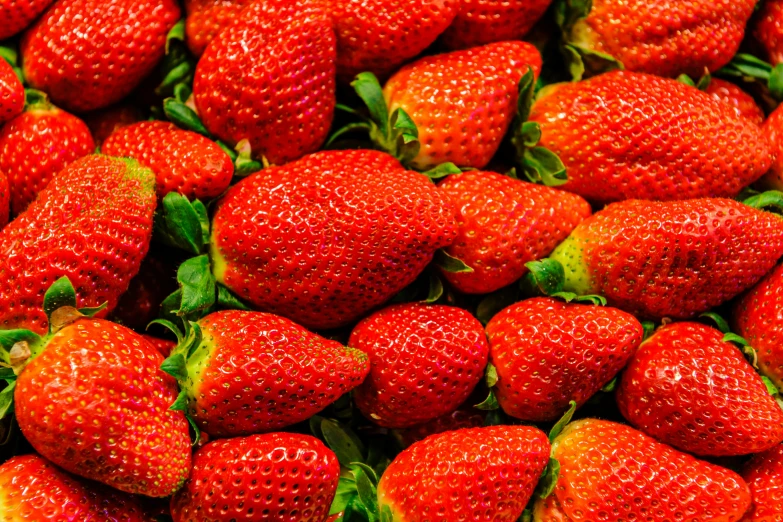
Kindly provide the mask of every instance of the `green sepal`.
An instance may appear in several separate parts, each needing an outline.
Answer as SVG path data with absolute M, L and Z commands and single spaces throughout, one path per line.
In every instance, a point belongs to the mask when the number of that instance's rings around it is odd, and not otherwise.
M 749 346 L 749 343 L 742 337 L 737 334 L 730 332 L 724 334 L 722 340 L 725 342 L 731 342 L 736 344 L 740 346 Z
M 436 302 L 443 296 L 444 290 L 443 282 L 437 274 L 432 271 L 429 275 L 428 289 L 428 293 L 427 297 L 422 301 L 427 304 L 432 304 Z
M 159 317 L 172 322 L 176 324 L 182 321 L 181 319 L 177 314 L 181 301 L 182 291 L 181 289 L 177 289 L 166 297 L 161 303 Z
M 244 303 L 233 293 L 225 286 L 223 284 L 217 283 L 217 307 L 223 310 L 238 310 L 249 311 L 252 309 Z
M 17 376 L 11 367 L 0 366 L 0 381 L 4 381 L 9 382 L 17 380 Z
M 185 356 L 181 353 L 174 353 L 164 360 L 160 367 L 162 371 L 170 375 L 179 381 L 187 380 L 188 374 Z
M 356 462 L 360 462 L 364 460 L 363 454 L 364 448 L 360 440 L 347 427 L 329 419 L 323 419 L 320 424 L 319 429 L 327 445 L 335 454 L 340 464 L 346 467 Z
M 517 87 L 518 93 L 516 119 L 515 123 L 519 128 L 527 122 L 533 105 L 535 94 L 535 75 L 532 68 L 528 67 L 525 73 L 520 80 Z M 537 144 L 537 139 L 533 145 Z
M 388 505 L 384 505 L 382 506 L 381 507 L 381 519 L 380 517 L 381 522 L 393 522 L 393 514 L 390 507 Z
M 42 91 L 30 88 L 26 88 L 25 91 L 25 110 L 29 110 L 35 108 L 47 109 L 52 107 L 47 94 Z
M 405 166 L 419 154 L 421 144 L 418 140 L 418 131 L 416 125 L 408 114 L 401 108 L 395 110 L 391 116 L 389 124 L 391 128 L 391 132 L 388 142 L 393 145 L 392 154 Z
M 608 303 L 605 297 L 595 294 L 584 295 L 580 296 L 572 292 L 559 291 L 561 292 L 556 292 L 550 295 L 550 297 L 563 299 L 566 303 L 575 302 L 592 304 L 598 306 L 604 306 Z
M 487 387 L 491 389 L 496 385 L 498 381 L 498 376 L 497 369 L 491 362 L 487 364 L 485 371 L 485 380 Z
M 521 166 L 527 179 L 534 183 L 540 183 L 551 187 L 560 186 L 567 183 L 568 179 L 565 166 L 556 154 L 543 146 L 527 147 L 522 156 Z
M 488 410 L 483 423 L 484 426 L 494 426 L 508 424 L 507 418 L 505 414 L 502 409 L 499 408 L 494 410 Z
M 156 324 L 161 325 L 170 331 L 176 336 L 178 344 L 181 344 L 184 338 L 182 330 L 171 321 L 163 318 L 159 318 L 152 321 L 147 325 L 147 330 L 151 325 Z
M 336 103 L 335 106 L 335 110 L 345 112 L 363 119 L 366 119 L 366 116 L 359 111 L 354 108 L 344 104 Z
M 436 266 L 445 271 L 451 273 L 472 273 L 474 270 L 462 261 L 459 259 L 450 255 L 442 249 L 438 249 L 435 253 L 433 261 Z
M 177 279 L 182 290 L 180 307 L 177 311 L 178 316 L 189 316 L 209 309 L 215 305 L 217 291 L 215 278 L 212 273 L 208 255 L 204 254 L 187 260 L 180 265 L 177 272 Z
M 518 519 L 517 522 L 533 522 L 533 512 L 531 508 L 527 507 L 526 507 Z
M 184 196 L 175 192 L 171 192 L 164 197 L 155 217 L 154 224 L 154 239 L 161 243 L 181 249 L 195 255 L 199 255 L 205 251 L 209 240 L 209 222 L 206 208 L 198 199 L 191 202 Z
M 461 174 L 463 171 L 454 164 L 450 162 L 446 162 L 426 171 L 424 171 L 421 173 L 433 180 L 438 179 L 444 178 L 450 175 Z
M 18 51 L 10 47 L 4 46 L 0 46 L 0 58 L 4 59 L 9 65 L 15 68 L 18 63 Z
M 572 400 L 569 403 L 569 408 L 563 415 L 555 424 L 551 429 L 548 436 L 549 436 L 550 443 L 553 442 L 571 420 L 576 410 L 576 402 Z
M 681 74 L 675 79 L 679 82 L 692 87 L 696 87 L 696 84 L 690 76 L 686 74 Z
M 175 401 L 169 408 L 169 410 L 174 411 L 180 411 L 184 412 L 187 411 L 188 405 L 188 400 L 186 391 L 183 388 L 179 393 Z
M 93 317 L 97 314 L 104 310 L 108 307 L 108 302 L 105 302 L 97 307 L 87 307 L 79 308 L 78 311 L 83 315 L 89 317 Z
M 559 28 L 567 35 L 578 21 L 588 16 L 592 9 L 592 0 L 556 0 L 554 7 L 554 15 L 555 21 Z
M 181 85 L 185 85 L 195 71 L 194 65 L 189 61 L 182 61 L 167 71 L 161 83 L 156 87 L 155 91 L 159 96 L 170 92 L 175 95 L 173 100 L 184 105 L 184 102 L 181 96 L 176 94 L 176 89 Z M 164 103 L 164 111 L 165 109 L 165 101 Z
M 27 341 L 31 343 L 39 340 L 41 337 L 34 332 L 26 329 L 14 329 L 12 330 L 0 330 L 0 345 L 4 350 L 0 351 L 6 363 L 8 363 L 8 350 L 9 352 L 15 343 L 23 341 Z
M 167 118 L 181 128 L 195 132 L 207 137 L 211 137 L 211 135 L 195 112 L 189 107 L 183 103 L 173 98 L 167 98 L 163 103 L 164 112 Z
M 201 432 L 197 425 L 195 421 L 191 416 L 186 413 L 185 417 L 189 424 L 190 428 L 193 432 L 193 438 L 192 436 L 191 446 L 194 447 L 198 444 L 201 438 Z
M 656 327 L 653 321 L 646 320 L 641 322 L 643 329 L 643 340 L 646 340 L 654 334 Z
M 729 326 L 725 319 L 717 313 L 713 312 L 705 312 L 701 314 L 700 313 L 699 317 L 707 318 L 714 322 L 718 330 L 725 334 L 729 333 L 731 331 Z
M 550 458 L 535 489 L 534 495 L 538 498 L 545 499 L 553 492 L 559 478 L 561 465 L 557 459 L 550 457 Z
M 725 66 L 715 73 L 722 76 L 742 79 L 747 82 L 757 80 L 767 87 L 769 93 L 775 100 L 780 101 L 783 97 L 783 66 L 780 64 L 774 67 L 769 63 L 747 53 L 737 53 L 731 61 Z
M 180 102 L 184 104 L 192 94 L 192 88 L 185 83 L 179 83 L 174 86 L 173 93 L 175 99 Z
M 357 94 L 365 104 L 369 112 L 371 121 L 376 125 L 382 136 L 389 136 L 389 118 L 388 109 L 383 95 L 382 88 L 376 76 L 370 72 L 362 72 L 357 75 L 355 79 L 351 84 Z
M 172 41 L 176 41 L 185 42 L 185 32 L 186 22 L 184 18 L 178 21 L 169 31 L 167 34 L 165 45 L 165 52 L 167 55 L 170 51 L 170 46 Z
M 783 62 L 773 67 L 770 73 L 770 76 L 767 85 L 772 96 L 776 100 L 783 100 Z
M 519 284 L 513 284 L 502 288 L 485 296 L 479 303 L 476 310 L 476 316 L 482 324 L 486 325 L 495 315 L 518 300 L 519 296 Z
M 333 515 L 344 511 L 353 498 L 357 495 L 356 482 L 352 474 L 347 473 L 340 476 L 334 498 L 330 507 L 329 515 Z
M 590 77 L 616 70 L 623 70 L 624 66 L 619 60 L 608 54 L 596 51 L 574 44 L 568 44 L 563 46 L 563 50 L 568 67 L 570 73 L 573 81 L 580 81 L 586 77 Z
M 763 209 L 771 206 L 779 212 L 783 212 L 783 192 L 774 190 L 770 190 L 750 197 L 743 201 L 744 204 L 757 209 Z
M 50 318 L 52 313 L 59 308 L 66 306 L 76 308 L 77 304 L 75 290 L 67 276 L 63 276 L 54 282 L 47 290 L 44 296 L 43 308 L 47 318 Z
M 546 257 L 545 259 L 529 262 L 525 264 L 529 271 L 520 282 L 522 290 L 532 295 L 542 295 L 546 296 L 562 292 L 565 280 L 565 273 L 564 268 L 560 262 Z
M 700 78 L 698 82 L 695 86 L 698 90 L 705 91 L 709 87 L 712 81 L 712 75 L 707 72 Z
M 521 125 L 520 137 L 522 144 L 527 148 L 535 147 L 541 139 L 541 132 L 539 124 L 535 122 L 526 121 Z
M 500 408 L 499 403 L 495 394 L 493 390 L 490 390 L 486 399 L 478 404 L 474 405 L 474 408 L 481 410 L 487 411 L 496 410 Z
M 360 130 L 368 132 L 372 130 L 371 124 L 366 122 L 354 122 L 345 125 L 334 132 L 327 140 L 324 145 L 325 148 L 328 148 L 344 135 Z
M 618 377 L 615 376 L 615 377 L 601 388 L 602 393 L 603 392 L 608 393 L 614 392 L 618 384 Z
M 234 160 L 234 175 L 240 177 L 244 177 L 263 169 L 263 164 L 259 161 L 253 159 L 251 147 L 248 140 L 243 139 L 236 145 L 235 150 L 237 154 Z
M 769 394 L 769 395 L 774 396 L 779 394 L 779 390 L 778 389 L 772 381 L 772 380 L 767 377 L 762 375 L 761 378 Z
M 0 393 L 0 419 L 5 418 L 13 413 L 14 409 L 14 392 L 16 384 L 16 380 L 8 382 L 5 388 Z

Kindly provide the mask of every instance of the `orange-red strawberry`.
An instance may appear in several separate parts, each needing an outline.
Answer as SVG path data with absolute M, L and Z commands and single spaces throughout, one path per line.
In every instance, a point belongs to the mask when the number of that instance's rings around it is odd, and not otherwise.
M 21 44 L 21 53 L 25 77 L 31 86 L 47 93 L 55 103 L 71 111 L 87 111 L 106 107 L 125 97 L 149 74 L 164 55 L 167 34 L 180 17 L 180 11 L 175 0 L 57 0 L 25 34 Z
M 36 18 L 51 4 L 53 0 L 2 0 L 0 3 L 0 40 L 5 40 L 19 33 L 33 23 Z
M 0 229 L 6 225 L 9 221 L 10 211 L 10 205 L 11 191 L 8 177 L 0 170 Z
M 663 200 L 703 197 L 732 197 L 765 173 L 773 159 L 769 142 L 756 124 L 738 115 L 734 109 L 711 95 L 677 81 L 628 71 L 616 71 L 580 82 L 557 85 L 542 91 L 532 108 L 529 121 L 539 123 L 541 131 L 540 144 L 558 155 L 567 169 L 568 182 L 560 188 L 577 193 L 591 201 L 603 203 L 633 198 Z
M 233 520 L 273 520 L 283 522 L 322 522 L 326 520 L 336 491 L 340 474 L 340 466 L 333 452 L 312 436 L 289 433 L 271 433 L 209 442 L 195 453 L 190 477 L 187 483 L 171 500 L 171 511 L 174 522 L 227 522 Z
M 752 494 L 753 502 L 752 508 L 742 521 L 749 522 L 780 522 L 783 518 L 783 444 L 755 456 L 747 463 L 742 471 L 742 476 L 749 486 Z
M 160 338 L 145 334 L 142 334 L 142 337 L 158 350 L 158 352 L 165 357 L 168 357 L 176 346 L 178 344 L 174 341 Z
M 84 120 L 90 130 L 96 145 L 100 146 L 112 133 L 121 128 L 143 120 L 143 114 L 139 109 L 131 105 L 121 104 L 97 111 L 85 115 Z
M 389 508 L 395 522 L 424 522 L 428 520 L 451 522 L 466 520 L 477 522 L 515 522 L 521 515 L 549 459 L 550 445 L 545 434 L 534 427 L 522 426 L 493 426 L 480 428 L 462 429 L 431 436 L 412 445 L 397 456 L 383 474 L 378 485 L 378 501 L 381 509 Z
M 665 443 L 693 454 L 707 456 L 724 456 L 743 455 L 767 450 L 783 441 L 783 412 L 771 396 L 762 380 L 735 345 L 724 340 L 722 331 L 698 323 L 685 322 L 666 325 L 658 330 L 640 346 L 624 373 L 616 393 L 617 403 L 623 416 L 639 429 Z
M 565 271 L 565 290 L 581 294 L 599 294 L 606 297 L 610 305 L 647 318 L 688 318 L 722 303 L 748 289 L 770 270 L 783 253 L 783 218 L 732 200 L 716 198 L 705 198 L 680 201 L 660 202 L 629 200 L 609 205 L 579 224 L 567 239 L 556 248 L 551 257 L 563 264 Z
M 0 57 L 0 124 L 17 116 L 23 111 L 25 102 L 25 94 L 24 87 L 10 64 L 5 60 Z M 0 6 L 0 13 L 2 8 Z
M 484 374 L 489 348 L 481 323 L 466 311 L 457 307 L 412 303 L 392 306 L 378 311 L 360 322 L 351 333 L 348 345 L 369 354 L 371 369 L 367 378 L 353 393 L 355 404 L 366 417 L 382 427 L 403 428 L 426 422 L 456 410 L 469 396 Z
M 762 129 L 769 141 L 774 155 L 774 159 L 768 171 L 759 181 L 759 186 L 772 189 L 779 190 L 783 189 L 783 109 L 779 105 L 767 118 L 762 125 Z
M 472 407 L 465 404 L 454 411 L 426 422 L 395 431 L 395 435 L 402 447 L 407 447 L 414 443 L 433 435 L 455 430 L 480 427 L 484 426 L 486 417 L 486 412 Z
M 233 146 L 243 139 L 248 139 L 254 156 L 265 156 L 272 164 L 282 164 L 299 158 L 320 148 L 331 125 L 335 102 L 335 74 L 336 44 L 330 18 L 317 0 L 294 2 L 286 0 L 264 0 L 249 4 L 207 48 L 197 66 L 193 88 L 196 107 L 205 126 L 216 137 Z
M 186 13 L 186 39 L 188 47 L 195 56 L 200 57 L 204 52 L 208 44 L 219 34 L 221 30 L 232 22 L 249 2 L 249 0 L 185 0 L 184 4 Z
M 448 254 L 461 260 L 474 271 L 457 273 L 442 271 L 444 277 L 459 291 L 467 293 L 489 293 L 512 283 L 528 272 L 525 263 L 545 257 L 591 212 L 589 204 L 579 196 L 552 188 L 525 182 L 492 172 L 470 171 L 459 175 L 451 175 L 438 186 L 454 203 L 457 208 L 458 235 L 452 245 L 445 249 Z
M 767 53 L 767 57 L 774 66 L 783 62 L 783 0 L 767 0 L 761 4 L 761 10 L 756 18 L 756 22 L 753 28 L 753 34 L 756 39 L 762 46 Z
M 139 332 L 144 332 L 149 324 L 159 316 L 161 303 L 173 292 L 177 290 L 176 276 L 178 260 L 174 253 L 167 250 L 151 250 L 144 259 L 137 274 L 130 282 L 127 290 L 123 293 L 111 315 L 111 320 L 124 325 Z
M 455 49 L 464 49 L 499 41 L 520 39 L 530 30 L 547 9 L 552 0 L 512 0 L 508 1 L 486 0 L 460 0 L 459 10 L 455 19 L 443 35 L 443 41 L 448 48 Z
M 704 91 L 715 98 L 727 103 L 733 107 L 738 115 L 745 117 L 760 126 L 765 118 L 764 112 L 756 103 L 752 96 L 736 85 L 730 82 L 716 78 L 712 78 Z M 774 141 L 769 144 L 774 147 Z
M 229 156 L 218 144 L 195 132 L 180 129 L 172 123 L 161 121 L 143 121 L 116 130 L 103 144 L 101 150 L 104 154 L 120 157 L 132 157 L 155 172 L 157 179 L 157 194 L 160 199 L 170 192 L 177 192 L 191 199 L 211 199 L 222 194 L 229 185 L 234 172 L 234 166 Z
M 654 519 L 667 520 L 686 520 L 690 522 L 737 522 L 750 506 L 750 495 L 747 484 L 734 472 L 696 459 L 662 444 L 634 429 L 617 423 L 594 419 L 585 419 L 568 424 L 552 444 L 552 456 L 560 462 L 560 474 L 552 494 L 545 499 L 536 501 L 533 518 L 537 522 L 584 522 L 602 520 L 622 521 Z

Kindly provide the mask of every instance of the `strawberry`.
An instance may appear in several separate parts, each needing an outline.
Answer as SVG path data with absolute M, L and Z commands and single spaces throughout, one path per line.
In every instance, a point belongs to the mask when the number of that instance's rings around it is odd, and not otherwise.
M 480 427 L 485 426 L 486 412 L 463 404 L 461 407 L 451 412 L 426 422 L 395 431 L 395 435 L 397 439 L 402 447 L 407 447 L 430 436 L 445 432 L 463 429 Z
M 272 433 L 210 442 L 196 452 L 190 477 L 184 487 L 171 499 L 171 511 L 174 522 L 196 522 L 242 520 L 275 520 L 290 522 L 321 522 L 326 520 L 331 502 L 335 495 L 340 474 L 340 466 L 333 452 L 312 436 L 293 433 Z
M 524 264 L 547 256 L 591 211 L 589 204 L 579 196 L 548 187 L 525 182 L 491 172 L 470 171 L 459 175 L 451 175 L 438 186 L 457 206 L 458 235 L 453 244 L 445 249 L 448 254 L 459 259 L 472 268 L 472 272 L 451 273 L 443 271 L 444 277 L 459 291 L 467 293 L 490 293 L 516 281 L 528 271 Z
M 142 334 L 142 337 L 150 343 L 160 353 L 165 357 L 168 357 L 174 349 L 176 347 L 177 343 L 173 341 L 145 334 Z
M 449 306 L 413 303 L 392 306 L 378 311 L 360 322 L 352 331 L 348 345 L 369 354 L 371 369 L 368 377 L 354 392 L 354 403 L 366 417 L 381 426 L 391 428 L 404 428 L 428 421 L 456 410 L 470 395 L 483 376 L 489 349 L 481 323 L 465 310 Z
M 25 102 L 25 96 L 24 87 L 10 64 L 4 59 L 0 58 L 0 124 L 17 116 L 23 111 Z M 2 11 L 2 7 L 0 7 L 0 12 Z
M 753 34 L 755 38 L 761 45 L 766 52 L 768 58 L 773 65 L 783 63 L 783 1 L 779 0 L 767 0 L 761 4 L 761 9 L 756 18 L 756 21 L 753 27 Z
M 25 29 L 51 4 L 53 0 L 3 0 L 0 4 L 0 40 L 5 40 L 19 33 Z
M 184 4 L 186 13 L 186 39 L 188 47 L 195 56 L 200 57 L 204 52 L 208 44 L 218 35 L 221 30 L 231 23 L 249 2 L 248 0 L 185 0 Z
M 432 259 L 436 250 L 451 243 L 456 233 L 453 205 L 424 175 L 406 170 L 392 156 L 376 151 L 322 151 L 285 166 L 264 170 L 246 178 L 230 189 L 218 203 L 212 225 L 210 253 L 215 278 L 247 302 L 258 309 L 285 316 L 309 328 L 330 328 L 348 324 L 389 299 L 414 280 Z
M 760 187 L 778 190 L 783 189 L 783 111 L 779 105 L 768 117 L 763 123 L 762 128 L 771 145 L 774 156 L 774 159 L 767 173 L 760 179 L 758 184 Z
M 85 115 L 84 120 L 90 130 L 96 145 L 100 146 L 112 133 L 121 128 L 143 120 L 143 114 L 139 109 L 131 105 L 124 104 L 120 104 Z
M 31 454 L 12 458 L 0 466 L 0 515 L 4 521 L 42 520 L 55 520 L 59 522 L 104 522 L 108 521 L 141 522 L 151 522 L 133 498 L 127 495 L 100 487 L 96 484 L 79 480 L 60 470 L 38 455 Z
M 2 172 L 0 172 L 0 230 L 8 223 L 10 212 L 10 202 L 11 190 L 7 176 Z
M 461 0 L 459 10 L 454 21 L 443 35 L 442 40 L 449 49 L 464 49 L 499 41 L 520 39 L 527 34 L 533 26 L 546 11 L 552 0 L 514 0 L 499 2 L 495 0 Z
M 761 125 L 765 118 L 764 112 L 756 103 L 752 96 L 736 85 L 730 82 L 713 77 L 703 91 L 722 101 L 732 106 L 737 114 L 750 120 L 757 125 Z M 775 142 L 770 140 L 770 145 L 774 147 Z
M 642 340 L 643 326 L 631 315 L 614 308 L 566 302 L 547 297 L 529 299 L 509 306 L 493 317 L 485 329 L 490 343 L 490 358 L 497 372 L 498 379 L 494 391 L 500 406 L 507 414 L 519 419 L 537 422 L 558 420 L 568 409 L 571 400 L 579 407 L 606 384 L 623 368 Z
M 748 522 L 778 522 L 783 519 L 783 445 L 779 445 L 767 451 L 754 456 L 745 466 L 741 475 L 750 487 L 753 499 L 753 507 L 744 520 Z
M 714 198 L 704 198 L 680 201 L 660 202 L 629 200 L 612 204 L 583 221 L 553 253 L 551 258 L 560 262 L 565 268 L 565 290 L 581 294 L 599 294 L 605 296 L 609 304 L 645 318 L 688 318 L 722 303 L 749 288 L 771 269 L 783 252 L 783 219 L 779 216 L 765 212 L 733 200 Z
M 593 202 L 603 203 L 633 198 L 662 200 L 685 199 L 701 197 L 732 197 L 767 171 L 773 159 L 769 143 L 757 125 L 738 115 L 732 107 L 695 88 L 673 80 L 624 71 L 616 71 L 576 83 L 557 85 L 543 90 L 533 106 L 529 120 L 540 124 L 541 134 L 540 144 L 558 155 L 567 169 L 568 181 L 562 188 L 580 195 Z
M 584 419 L 568 424 L 552 444 L 552 456 L 560 462 L 560 474 L 552 494 L 536 502 L 532 520 L 567 522 L 607 520 L 620 521 L 659 519 L 664 520 L 686 520 L 690 522 L 733 522 L 738 520 L 750 506 L 750 496 L 747 484 L 734 472 L 699 460 L 671 448 L 627 426 L 597 419 Z
M 335 37 L 329 17 L 316 0 L 293 2 L 286 0 L 268 0 L 249 4 L 235 19 L 207 48 L 197 66 L 193 88 L 196 106 L 206 128 L 216 137 L 232 146 L 244 139 L 248 139 L 253 153 L 257 157 L 265 156 L 272 164 L 282 164 L 299 158 L 320 148 L 325 139 L 331 123 L 335 104 Z
M 0 129 L 0 171 L 8 176 L 11 188 L 11 208 L 14 215 L 24 211 L 27 207 L 46 186 L 55 174 L 75 160 L 92 153 L 96 147 L 88 128 L 82 120 L 50 104 L 46 98 L 33 93 L 27 106 L 26 111 L 7 122 Z
M 724 340 L 722 331 L 697 323 L 684 322 L 666 325 L 658 330 L 640 346 L 623 374 L 616 396 L 620 411 L 635 427 L 665 443 L 687 452 L 704 456 L 728 456 L 748 454 L 766 450 L 783 441 L 783 411 L 769 394 L 764 383 L 736 346 Z
M 159 121 L 144 121 L 117 129 L 102 145 L 103 154 L 121 157 L 132 157 L 155 172 L 157 179 L 157 192 L 160 199 L 170 192 L 177 192 L 191 199 L 211 199 L 223 193 L 228 187 L 234 172 L 234 166 L 229 156 L 219 145 L 205 137 L 194 132 L 180 129 L 174 123 Z
M 106 107 L 125 97 L 149 74 L 164 55 L 167 34 L 181 16 L 175 0 L 57 0 L 25 34 L 20 46 L 25 77 L 32 87 L 45 91 L 55 103 L 71 111 L 87 111 Z
M 390 510 L 394 521 L 409 522 L 471 520 L 477 522 L 515 522 L 519 518 L 548 462 L 550 448 L 546 435 L 535 427 L 521 426 L 492 426 L 488 427 L 457 430 L 431 436 L 412 445 L 397 456 L 383 474 L 378 485 L 378 500 L 381 510 Z

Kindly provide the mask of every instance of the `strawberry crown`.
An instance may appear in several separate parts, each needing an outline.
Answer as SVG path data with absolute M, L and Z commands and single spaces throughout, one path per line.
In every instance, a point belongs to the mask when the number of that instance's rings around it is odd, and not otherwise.
M 581 40 L 579 33 L 579 25 L 581 21 L 587 18 L 592 9 L 592 0 L 555 0 L 555 21 L 560 29 L 562 36 L 561 52 L 565 60 L 573 80 L 578 81 L 587 76 L 592 76 L 606 72 L 624 69 L 623 64 L 613 56 L 591 49 L 589 43 Z

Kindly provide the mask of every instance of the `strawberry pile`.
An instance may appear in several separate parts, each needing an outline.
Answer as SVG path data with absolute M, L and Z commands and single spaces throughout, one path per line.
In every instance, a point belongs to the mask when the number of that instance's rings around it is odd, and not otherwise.
M 783 522 L 783 239 L 783 0 L 0 0 L 0 522 L 664 522 Z

